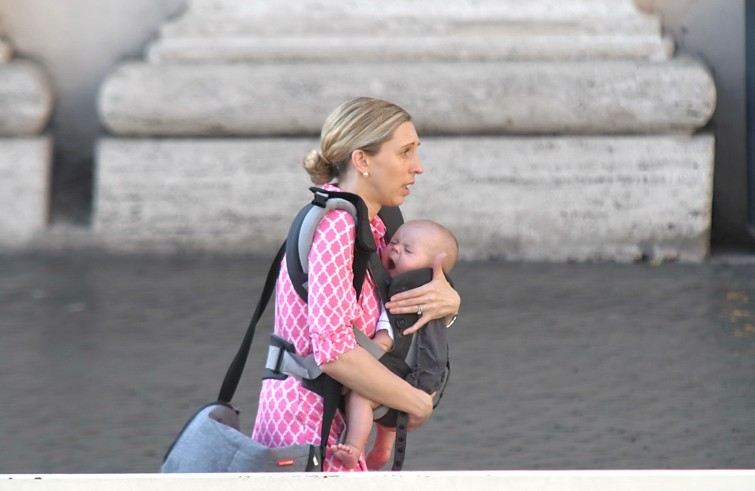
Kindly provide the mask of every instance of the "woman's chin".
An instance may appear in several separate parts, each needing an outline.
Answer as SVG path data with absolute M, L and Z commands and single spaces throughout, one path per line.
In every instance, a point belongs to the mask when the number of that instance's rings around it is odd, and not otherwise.
M 395 206 L 393 207 L 399 206 L 403 204 L 405 200 L 405 196 L 396 196 L 390 206 Z

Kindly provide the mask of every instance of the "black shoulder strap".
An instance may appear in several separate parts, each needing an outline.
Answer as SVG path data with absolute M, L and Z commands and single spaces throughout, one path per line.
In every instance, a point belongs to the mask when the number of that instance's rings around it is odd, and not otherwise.
M 284 241 L 271 265 L 259 300 L 257 306 L 238 351 L 228 369 L 219 393 L 218 400 L 228 403 L 232 400 L 238 385 L 245 366 L 258 322 L 265 310 L 274 292 L 275 286 L 280 269 L 280 265 L 286 248 Z
M 307 262 L 307 257 L 302 257 L 303 253 L 308 253 L 311 242 L 302 250 L 300 243 L 301 239 L 311 240 L 308 234 L 313 234 L 320 218 L 319 212 L 327 208 L 329 200 L 341 200 L 351 204 L 355 211 L 356 238 L 355 242 L 353 270 L 354 276 L 353 285 L 357 295 L 361 294 L 362 287 L 369 258 L 377 249 L 372 235 L 366 206 L 360 197 L 353 193 L 329 191 L 313 187 L 309 189 L 315 194 L 313 200 L 298 213 L 291 226 L 287 240 L 286 252 L 287 270 L 297 293 L 306 303 L 308 299 L 307 283 L 308 279 L 308 274 L 303 265 Z M 308 228 L 306 237 L 302 238 L 303 227 Z M 321 210 L 314 209 L 318 206 Z
M 280 270 L 280 266 L 286 250 L 286 242 L 284 242 L 279 249 L 270 267 L 259 301 L 238 351 L 227 371 L 218 396 L 218 401 L 230 403 L 237 388 L 244 370 L 257 325 L 273 294 Z M 321 426 L 321 452 L 320 471 L 322 469 L 329 433 L 340 399 L 341 385 L 329 376 L 323 374 L 314 382 L 318 387 L 312 389 L 323 397 L 324 402 L 323 415 L 323 422 Z
M 379 257 L 375 254 L 368 258 L 368 265 L 378 290 L 381 299 L 383 303 L 388 302 L 390 298 L 388 291 L 391 281 L 390 276 L 383 266 Z M 378 214 L 386 227 L 385 242 L 389 243 L 393 235 L 403 223 L 403 217 L 402 213 L 398 207 L 383 207 Z
M 378 214 L 386 227 L 386 233 L 385 238 L 387 244 L 389 242 L 396 231 L 404 222 L 402 213 L 398 207 L 382 207 Z

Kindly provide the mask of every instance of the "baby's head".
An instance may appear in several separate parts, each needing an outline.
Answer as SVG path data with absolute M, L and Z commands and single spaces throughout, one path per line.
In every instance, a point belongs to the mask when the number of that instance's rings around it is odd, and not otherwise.
M 432 267 L 434 259 L 441 253 L 446 253 L 442 266 L 444 272 L 448 273 L 455 264 L 458 253 L 458 244 L 457 240 L 451 231 L 445 227 L 433 221 L 427 220 L 414 220 L 405 223 L 396 231 L 382 255 L 382 263 L 391 276 L 395 277 L 408 271 L 423 268 Z

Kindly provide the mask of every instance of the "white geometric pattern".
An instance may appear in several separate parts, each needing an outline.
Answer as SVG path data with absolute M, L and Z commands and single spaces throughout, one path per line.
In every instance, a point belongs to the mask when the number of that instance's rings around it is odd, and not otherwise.
M 353 287 L 353 265 L 355 234 L 354 220 L 346 210 L 332 210 L 324 216 L 315 233 L 309 257 L 308 293 L 309 303 L 303 302 L 295 291 L 288 275 L 285 257 L 282 263 L 276 288 L 275 333 L 295 345 L 297 352 L 305 356 L 313 352 L 318 365 L 329 362 L 357 346 L 352 331 L 353 325 L 369 336 L 373 337 L 380 310 L 381 303 L 373 278 L 368 272 L 359 301 Z M 263 381 L 252 439 L 268 446 L 276 447 L 297 443 L 320 444 L 323 404 L 320 396 L 302 387 L 300 380 L 290 377 L 282 381 L 272 380 Z M 380 254 L 385 246 L 385 226 L 377 215 L 371 222 L 371 229 Z M 329 438 L 329 444 L 335 444 L 345 427 L 343 416 L 339 411 L 334 421 Z M 324 462 L 324 470 L 335 472 L 349 471 L 328 452 Z M 362 457 L 355 471 L 367 470 Z M 324 188 L 338 192 L 337 187 L 326 184 Z

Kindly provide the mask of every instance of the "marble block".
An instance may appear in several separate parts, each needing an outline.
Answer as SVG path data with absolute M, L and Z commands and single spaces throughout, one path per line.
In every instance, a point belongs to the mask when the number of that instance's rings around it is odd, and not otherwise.
M 109 250 L 131 252 L 146 251 L 169 252 L 183 251 L 250 252 L 275 250 L 285 238 L 284 229 L 296 211 L 312 197 L 308 189 L 311 184 L 301 165 L 304 154 L 318 143 L 313 139 L 253 139 L 249 140 L 231 139 L 120 139 L 106 138 L 99 141 L 96 154 L 95 193 L 93 217 L 93 231 Z
M 701 261 L 708 253 L 710 227 L 714 138 L 708 135 L 670 136 L 425 137 L 420 151 L 426 173 L 419 176 L 403 209 L 407 218 L 433 218 L 455 230 L 465 259 L 492 259 L 562 261 L 614 260 L 618 261 L 663 260 Z M 199 252 L 272 254 L 283 241 L 293 215 L 311 196 L 307 189 L 310 184 L 301 166 L 302 156 L 318 142 L 307 138 L 212 139 L 106 139 L 101 140 L 97 151 L 96 188 L 93 225 L 98 240 L 113 252 Z
M 511 137 L 507 138 L 485 137 L 424 139 L 426 173 L 418 178 L 416 191 L 405 207 L 408 216 L 433 218 L 447 225 L 460 236 L 462 258 L 499 259 L 526 261 L 611 261 L 668 260 L 699 261 L 709 254 L 714 152 L 715 141 L 712 135 L 701 134 L 692 136 Z
M 52 139 L 48 136 L 28 138 L 0 138 L 0 250 L 19 250 L 29 246 L 35 237 L 46 229 L 49 219 L 49 197 L 52 161 Z
M 250 136 L 317 135 L 327 114 L 338 104 L 352 96 L 367 95 L 397 102 L 413 115 L 421 134 L 605 134 L 693 132 L 706 124 L 715 109 L 716 93 L 713 79 L 705 67 L 693 59 L 681 58 L 662 63 L 629 61 L 561 62 L 326 64 L 215 64 L 158 65 L 140 62 L 121 64 L 105 81 L 98 98 L 101 121 L 112 133 L 124 136 Z

